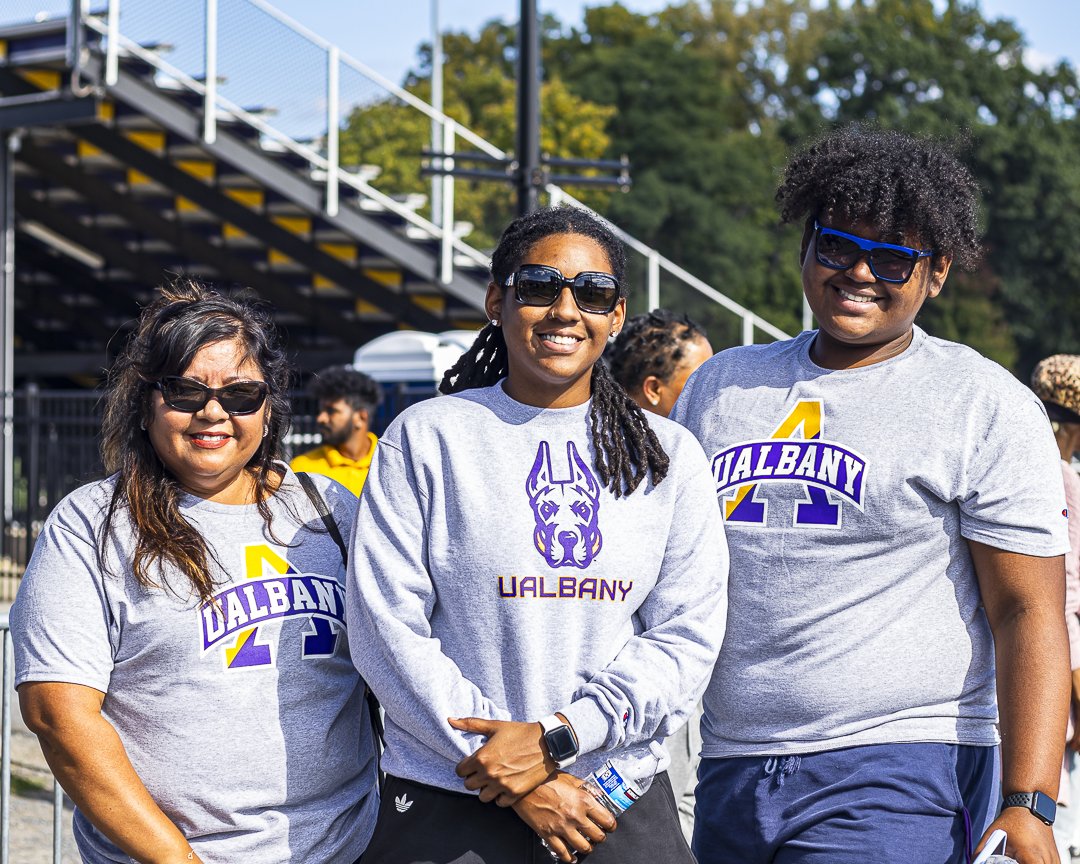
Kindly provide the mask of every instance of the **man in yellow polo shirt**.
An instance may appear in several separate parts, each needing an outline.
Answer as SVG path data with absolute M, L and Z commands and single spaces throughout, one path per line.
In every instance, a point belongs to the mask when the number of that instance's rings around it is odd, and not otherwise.
M 310 389 L 320 405 L 317 419 L 323 442 L 322 446 L 297 456 L 290 463 L 293 470 L 327 475 L 345 486 L 359 496 L 367 476 L 378 438 L 370 430 L 370 423 L 383 395 L 379 385 L 368 376 L 348 366 L 334 366 L 321 371 L 312 380 Z

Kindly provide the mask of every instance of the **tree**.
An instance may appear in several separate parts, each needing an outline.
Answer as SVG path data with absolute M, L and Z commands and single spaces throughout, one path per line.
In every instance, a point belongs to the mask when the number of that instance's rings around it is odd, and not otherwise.
M 506 152 L 514 151 L 516 120 L 516 86 L 514 74 L 515 30 L 498 22 L 489 23 L 476 38 L 461 33 L 444 35 L 444 113 Z M 355 165 L 372 164 L 382 168 L 373 185 L 394 194 L 427 193 L 431 181 L 420 174 L 421 151 L 429 147 L 431 134 L 428 116 L 395 99 L 388 99 L 354 109 L 341 136 L 342 163 Z M 607 151 L 610 140 L 605 128 L 615 110 L 574 95 L 558 77 L 544 80 L 541 87 L 541 147 L 544 152 L 564 158 L 596 159 Z M 499 233 L 516 211 L 513 186 L 491 181 L 458 181 L 455 185 L 455 221 L 468 221 L 474 226 L 468 242 L 481 248 L 493 248 Z M 409 74 L 404 88 L 425 101 L 430 101 L 430 47 L 422 46 L 420 70 Z M 603 207 L 610 193 L 587 189 L 571 191 L 591 206 Z M 458 150 L 475 149 L 458 139 Z M 492 168 L 471 162 L 466 167 Z M 547 29 L 558 25 L 548 18 Z
M 833 2 L 821 13 L 830 21 L 820 47 L 815 102 L 803 109 L 838 122 L 860 121 L 966 141 L 967 160 L 982 188 L 987 255 L 981 271 L 966 278 L 951 278 L 942 297 L 925 308 L 928 329 L 971 344 L 1010 367 L 1026 372 L 1045 353 L 1080 350 L 1080 306 L 1070 285 L 1080 259 L 1074 240 L 1080 227 L 1080 170 L 1074 156 L 1080 143 L 1076 73 L 1065 63 L 1046 70 L 1032 69 L 1024 60 L 1024 37 L 1009 20 L 986 20 L 974 4 L 952 0 L 939 12 L 929 0 L 859 0 L 846 9 Z

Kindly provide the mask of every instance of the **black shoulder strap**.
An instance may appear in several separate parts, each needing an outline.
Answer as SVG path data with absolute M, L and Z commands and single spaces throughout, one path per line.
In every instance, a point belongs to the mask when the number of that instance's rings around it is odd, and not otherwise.
M 348 566 L 348 554 L 342 536 L 331 511 L 311 477 L 305 472 L 295 472 L 300 483 L 322 520 L 325 526 L 341 552 L 343 563 Z M 376 760 L 380 779 L 383 777 L 380 764 L 384 732 L 379 702 L 369 687 L 365 686 L 365 693 L 376 749 Z
M 332 513 L 322 495 L 314 482 L 306 472 L 296 472 L 297 477 L 341 553 L 343 562 L 347 568 L 348 560 L 348 553 L 341 534 Z

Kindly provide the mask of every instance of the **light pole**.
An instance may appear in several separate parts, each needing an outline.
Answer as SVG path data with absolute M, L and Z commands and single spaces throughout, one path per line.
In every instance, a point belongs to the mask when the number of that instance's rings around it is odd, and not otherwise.
M 442 42 L 439 24 L 439 0 L 431 0 L 431 24 L 432 42 L 431 65 L 431 105 L 436 112 L 443 113 L 443 61 Z M 442 214 L 442 176 L 434 175 L 431 182 L 431 202 L 432 222 L 441 228 Z M 433 117 L 431 125 L 431 150 L 437 152 L 442 151 L 443 139 L 442 123 Z
M 543 182 L 540 161 L 540 88 L 539 80 L 540 46 L 536 0 L 520 0 L 517 96 L 517 159 L 519 164 L 518 183 L 518 214 L 523 215 L 536 211 L 539 207 L 539 189 Z

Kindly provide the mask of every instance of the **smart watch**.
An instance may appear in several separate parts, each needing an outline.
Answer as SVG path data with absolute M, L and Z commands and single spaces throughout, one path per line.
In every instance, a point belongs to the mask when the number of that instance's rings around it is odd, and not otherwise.
M 1022 807 L 1028 810 L 1046 825 L 1052 826 L 1055 820 L 1057 805 L 1053 798 L 1043 793 L 1037 791 L 1029 793 L 1012 793 L 1004 797 L 1003 807 Z
M 578 741 L 572 728 L 557 715 L 553 714 L 539 721 L 544 731 L 544 736 L 549 754 L 559 769 L 565 768 L 575 762 L 579 751 Z

